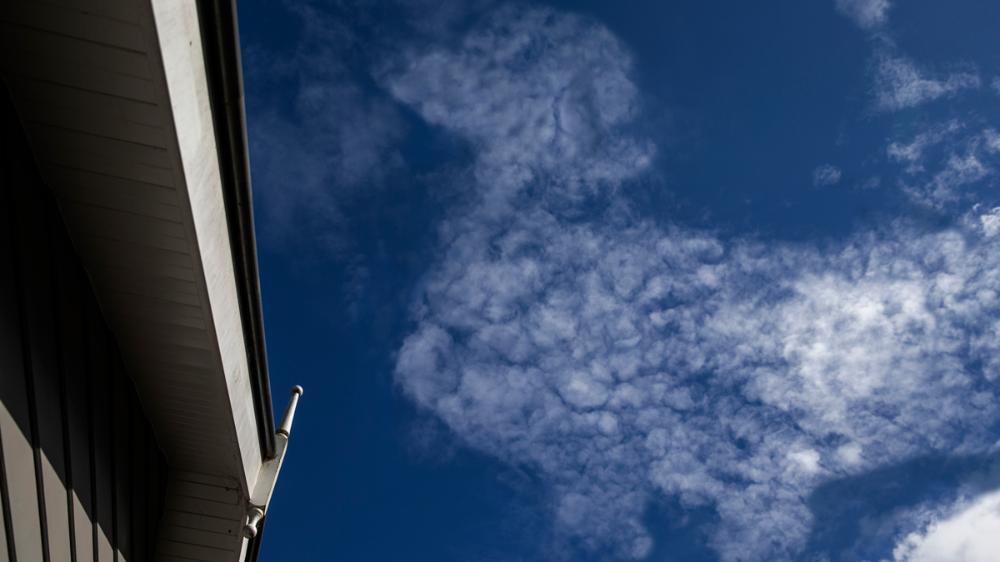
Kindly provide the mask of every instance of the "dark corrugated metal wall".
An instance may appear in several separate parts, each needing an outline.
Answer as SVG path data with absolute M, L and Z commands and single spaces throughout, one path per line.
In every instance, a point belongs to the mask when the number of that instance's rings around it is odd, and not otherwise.
M 54 200 L 40 180 L 5 87 L 0 82 L 0 504 L 0 561 L 33 562 L 151 560 L 164 497 L 165 463 L 95 299 L 88 280 L 69 241 Z

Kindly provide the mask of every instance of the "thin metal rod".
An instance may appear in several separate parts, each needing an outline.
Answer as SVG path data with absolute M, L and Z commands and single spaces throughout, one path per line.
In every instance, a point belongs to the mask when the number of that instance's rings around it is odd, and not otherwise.
M 297 405 L 299 398 L 304 392 L 302 387 L 296 384 L 292 389 L 290 399 L 283 418 L 277 433 L 282 434 L 288 437 L 290 434 Z

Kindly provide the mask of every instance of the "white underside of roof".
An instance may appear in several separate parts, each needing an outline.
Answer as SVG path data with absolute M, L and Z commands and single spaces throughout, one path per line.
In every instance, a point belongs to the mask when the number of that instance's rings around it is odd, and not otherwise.
M 0 34 L 5 40 L 2 72 L 25 126 L 42 176 L 55 193 L 75 246 L 83 261 L 172 472 L 169 494 L 161 560 L 173 555 L 204 560 L 235 560 L 245 543 L 239 532 L 262 462 L 221 181 L 195 0 L 54 0 L 44 3 L 10 0 L 0 8 Z
M 247 488 L 252 491 L 262 462 L 241 319 L 216 146 L 197 12 L 194 2 L 182 2 L 175 0 L 152 0 L 152 5 L 181 163 L 204 280 L 203 290 L 207 300 L 205 314 L 212 324 L 209 333 L 214 336 L 231 409 Z

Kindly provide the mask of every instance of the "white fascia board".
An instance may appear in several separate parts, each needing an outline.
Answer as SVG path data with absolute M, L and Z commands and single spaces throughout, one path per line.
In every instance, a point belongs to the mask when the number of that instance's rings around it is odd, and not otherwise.
M 208 306 L 228 391 L 229 404 L 219 406 L 231 408 L 243 470 L 242 479 L 248 494 L 254 489 L 262 461 L 237 290 L 231 243 L 228 229 L 209 94 L 196 1 L 192 0 L 151 0 L 156 29 L 184 177 L 207 296 Z

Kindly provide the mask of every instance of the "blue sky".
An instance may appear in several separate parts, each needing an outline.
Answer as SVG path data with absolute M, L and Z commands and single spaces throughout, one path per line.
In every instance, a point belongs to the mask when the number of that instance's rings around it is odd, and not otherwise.
M 452 561 L 988 561 L 1000 550 L 997 380 L 1000 376 L 1000 51 L 994 38 L 1000 3 L 916 0 L 597 2 L 550 3 L 393 1 L 280 3 L 246 0 L 240 6 L 250 142 L 271 375 L 280 409 L 283 388 L 300 383 L 307 389 L 267 528 L 263 560 Z

